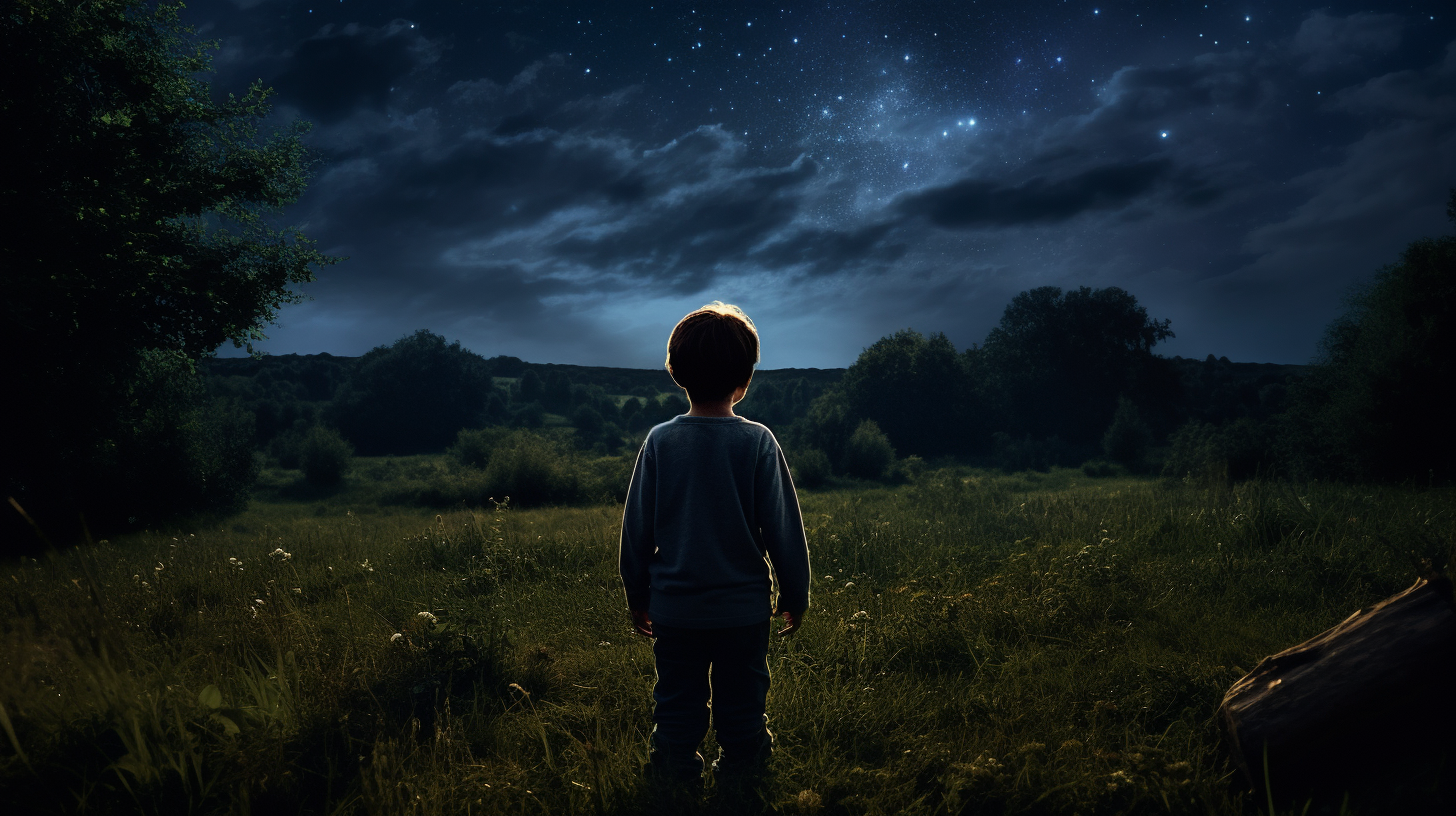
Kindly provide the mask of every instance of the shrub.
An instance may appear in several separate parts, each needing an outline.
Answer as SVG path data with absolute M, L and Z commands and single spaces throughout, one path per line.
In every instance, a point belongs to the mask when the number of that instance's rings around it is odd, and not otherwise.
M 455 442 L 446 452 L 460 464 L 482 469 L 486 467 L 492 452 L 510 433 L 509 429 L 498 427 L 476 429 L 463 429 L 458 432 Z
M 1152 432 L 1134 404 L 1124 396 L 1119 398 L 1112 422 L 1102 438 L 1102 449 L 1109 459 L 1133 469 L 1138 469 L 1143 463 L 1152 442 Z
M 822 486 L 828 479 L 831 474 L 831 467 L 829 458 L 823 451 L 816 448 L 808 448 L 797 453 L 794 457 L 794 463 L 792 467 L 794 481 L 798 487 L 815 488 Z
M 317 485 L 331 485 L 339 483 L 351 467 L 354 451 L 352 445 L 335 430 L 321 426 L 314 426 L 307 434 L 299 447 L 298 463 L 309 483 Z
M 895 461 L 895 452 L 888 438 L 873 420 L 864 420 L 857 427 L 845 444 L 844 469 L 847 474 L 860 478 L 877 479 L 885 475 Z
M 485 469 L 485 482 L 492 497 L 499 499 L 509 498 L 514 506 L 526 506 L 546 504 L 565 504 L 580 500 L 583 486 L 579 457 L 559 442 L 528 431 L 518 430 L 506 437 L 494 450 Z
M 1247 418 L 1242 418 L 1221 427 L 1191 420 L 1169 437 L 1170 449 L 1162 471 L 1163 478 L 1197 484 L 1229 483 L 1254 478 L 1261 469 L 1268 470 L 1277 463 L 1277 453 L 1270 426 Z

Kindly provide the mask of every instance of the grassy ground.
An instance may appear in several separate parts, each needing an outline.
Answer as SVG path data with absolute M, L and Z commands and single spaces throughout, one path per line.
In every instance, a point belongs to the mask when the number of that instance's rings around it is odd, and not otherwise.
M 617 507 L 444 512 L 353 505 L 321 496 L 296 501 L 277 494 L 217 528 L 137 536 L 6 566 L 0 669 L 0 775 L 7 800 L 26 812 L 641 813 L 666 810 L 640 782 L 653 676 L 649 643 L 631 635 L 615 570 Z M 1253 483 L 1209 491 L 1130 480 L 1090 480 L 1071 470 L 1011 477 L 938 471 L 902 487 L 827 491 L 802 497 L 815 571 L 814 605 L 799 636 L 773 642 L 770 711 L 779 745 L 767 801 L 779 813 L 1257 813 L 1261 804 L 1241 790 L 1213 718 L 1222 693 L 1263 656 L 1306 638 L 1411 583 L 1421 556 L 1447 563 L 1456 531 L 1456 492 Z M 1416 812 L 1451 801 L 1436 769 L 1349 804 L 1352 812 Z M 710 784 L 706 802 L 675 802 L 673 809 L 735 812 Z

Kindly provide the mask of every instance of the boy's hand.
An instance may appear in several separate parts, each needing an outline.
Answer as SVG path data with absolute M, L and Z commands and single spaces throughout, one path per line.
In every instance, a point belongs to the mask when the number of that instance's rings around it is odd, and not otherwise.
M 652 622 L 646 610 L 629 610 L 631 615 L 634 630 L 639 634 L 650 638 L 655 637 L 652 626 Z
M 799 629 L 802 624 L 804 612 L 796 613 L 784 610 L 779 610 L 774 613 L 774 617 L 781 616 L 785 619 L 785 627 L 776 633 L 779 636 L 787 636 L 791 635 Z

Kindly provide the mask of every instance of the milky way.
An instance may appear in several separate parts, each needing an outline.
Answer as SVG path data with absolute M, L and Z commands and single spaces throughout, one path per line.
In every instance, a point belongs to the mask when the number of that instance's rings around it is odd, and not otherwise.
M 526 4 L 516 8 L 450 2 L 294 2 L 197 0 L 185 15 L 203 36 L 219 40 L 215 86 L 234 91 L 259 78 L 276 88 L 277 117 L 310 119 L 318 166 L 311 191 L 285 215 L 347 261 L 323 271 L 306 304 L 283 310 L 267 350 L 353 354 L 426 327 L 487 355 L 510 354 L 541 362 L 658 366 L 665 332 L 682 312 L 715 297 L 741 303 L 761 324 L 767 366 L 847 366 L 862 347 L 899 328 L 945 332 L 960 347 L 981 341 L 1013 294 L 1034 286 L 1123 286 L 1176 330 L 1165 352 L 1275 362 L 1307 362 L 1344 295 L 1416 237 L 1445 231 L 1445 192 L 1456 180 L 1456 30 L 1440 2 L 1353 6 L 1098 3 Z

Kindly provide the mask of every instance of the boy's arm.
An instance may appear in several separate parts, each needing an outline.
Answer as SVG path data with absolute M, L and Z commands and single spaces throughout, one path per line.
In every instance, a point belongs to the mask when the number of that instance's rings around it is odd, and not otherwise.
M 629 610 L 646 614 L 650 598 L 649 560 L 656 547 L 653 537 L 653 524 L 655 500 L 655 468 L 649 446 L 649 441 L 645 441 L 635 463 L 625 504 L 619 548 L 619 572 L 623 583 Z
M 770 435 L 760 460 L 756 483 L 756 512 L 766 549 L 779 584 L 779 595 L 776 612 L 785 613 L 789 627 L 786 633 L 798 628 L 798 622 L 809 606 L 810 565 L 806 538 L 800 509 L 786 459 L 776 441 Z

